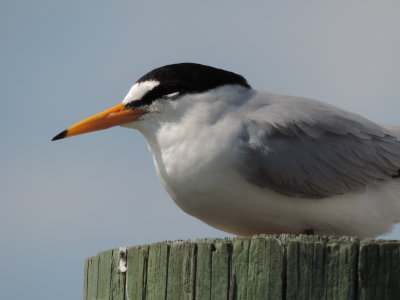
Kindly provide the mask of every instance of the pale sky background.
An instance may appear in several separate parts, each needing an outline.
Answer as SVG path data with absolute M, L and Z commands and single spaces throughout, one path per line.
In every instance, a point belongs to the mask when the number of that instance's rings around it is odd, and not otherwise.
M 396 1 L 153 1 L 41 1 L 0 0 L 0 247 L 0 299 L 82 299 L 83 260 L 102 250 L 166 240 L 228 236 L 183 213 L 170 199 L 159 183 L 145 140 L 139 133 L 128 129 L 116 128 L 50 143 L 51 138 L 62 130 L 80 120 L 119 103 L 136 80 L 151 69 L 170 63 L 190 61 L 227 69 L 244 75 L 253 87 L 279 93 L 316 98 L 363 115 L 377 122 L 400 125 L 400 2 Z M 400 240 L 400 227 L 388 237 Z

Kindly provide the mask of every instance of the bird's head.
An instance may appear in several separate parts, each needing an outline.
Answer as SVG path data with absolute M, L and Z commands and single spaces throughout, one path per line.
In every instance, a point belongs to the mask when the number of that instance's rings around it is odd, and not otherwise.
M 161 103 L 168 101 L 177 101 L 185 95 L 196 93 L 201 93 L 225 85 L 239 85 L 249 89 L 251 87 L 242 76 L 231 72 L 199 64 L 191 63 L 181 63 L 177 64 L 168 65 L 155 69 L 143 76 L 134 84 L 125 98 L 122 102 L 112 108 L 95 115 L 72 126 L 55 136 L 52 140 L 56 140 L 93 131 L 101 130 L 120 125 L 126 126 L 132 123 L 140 121 L 145 115 L 153 112 L 154 104 Z

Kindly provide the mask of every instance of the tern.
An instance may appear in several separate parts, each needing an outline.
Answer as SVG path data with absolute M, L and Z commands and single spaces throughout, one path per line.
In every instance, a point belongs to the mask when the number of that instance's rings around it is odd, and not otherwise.
M 377 124 L 361 116 L 315 100 L 298 97 L 280 95 L 253 89 L 243 76 L 225 70 L 194 63 L 178 63 L 164 66 L 153 70 L 136 81 L 122 102 L 114 107 L 91 117 L 65 130 L 52 139 L 56 140 L 118 125 L 139 130 L 147 140 L 159 178 L 170 196 L 183 211 L 218 229 L 241 236 L 265 233 L 277 233 L 333 235 L 347 235 L 363 238 L 386 234 L 400 219 L 400 127 Z

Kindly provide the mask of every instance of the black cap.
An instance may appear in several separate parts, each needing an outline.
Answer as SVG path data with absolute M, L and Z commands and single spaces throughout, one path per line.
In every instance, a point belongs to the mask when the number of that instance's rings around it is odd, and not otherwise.
M 240 85 L 246 88 L 251 88 L 244 77 L 235 73 L 208 66 L 194 63 L 178 63 L 164 66 L 153 70 L 141 77 L 137 82 L 138 83 L 149 81 L 158 81 L 160 85 L 158 85 L 148 92 L 140 99 L 131 102 L 126 104 L 129 109 L 151 104 L 155 100 L 160 99 L 164 96 L 174 93 L 179 93 L 180 95 L 188 93 L 197 93 L 202 92 L 221 86 L 231 84 L 236 85 Z

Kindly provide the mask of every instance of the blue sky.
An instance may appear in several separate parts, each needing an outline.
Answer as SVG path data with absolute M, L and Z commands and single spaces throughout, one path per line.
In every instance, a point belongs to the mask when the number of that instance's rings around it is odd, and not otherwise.
M 160 185 L 144 138 L 133 130 L 117 128 L 51 143 L 50 139 L 62 130 L 80 120 L 120 102 L 136 79 L 156 67 L 171 63 L 189 61 L 211 65 L 233 71 L 245 76 L 253 87 L 279 93 L 316 98 L 361 114 L 377 122 L 400 125 L 400 68 L 399 1 L 240 1 L 205 1 L 193 3 L 186 1 L 143 2 L 133 1 L 21 1 L 1 0 L 0 5 L 0 135 L 1 139 L 0 156 L 0 299 L 80 299 L 82 291 L 83 260 L 87 257 L 109 248 L 135 245 L 165 240 L 228 236 L 183 213 L 169 198 Z M 400 227 L 388 237 L 400 240 Z

